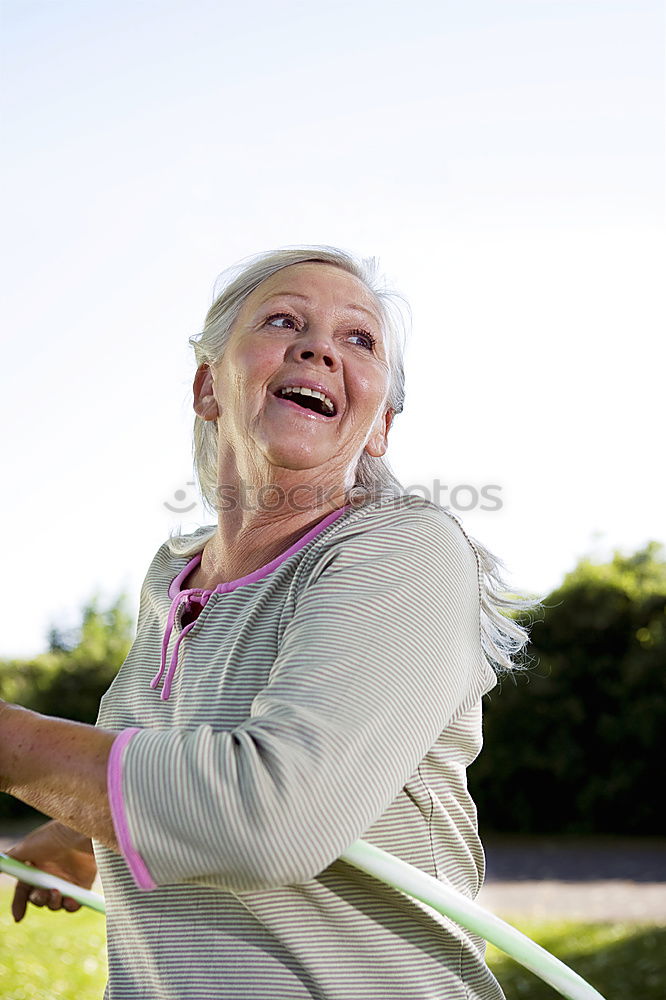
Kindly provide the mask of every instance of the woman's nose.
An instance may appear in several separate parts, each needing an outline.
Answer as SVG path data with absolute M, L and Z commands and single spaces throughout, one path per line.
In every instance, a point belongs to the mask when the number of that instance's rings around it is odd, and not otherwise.
M 305 360 L 310 360 L 323 363 L 330 368 L 335 368 L 339 363 L 339 356 L 337 347 L 329 334 L 322 330 L 310 329 L 301 333 L 294 343 L 294 350 L 298 358 Z

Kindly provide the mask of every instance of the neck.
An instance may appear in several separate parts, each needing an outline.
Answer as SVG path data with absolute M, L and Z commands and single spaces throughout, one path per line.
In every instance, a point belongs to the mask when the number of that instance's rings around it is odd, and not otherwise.
M 249 490 L 241 485 L 220 487 L 220 505 L 217 531 L 205 545 L 200 568 L 203 576 L 212 585 L 237 579 L 256 570 L 281 554 L 330 513 L 344 506 L 348 501 L 343 489 L 335 490 L 312 489 L 309 484 L 300 482 L 298 488 L 286 489 L 280 484 L 266 484 L 259 490 Z

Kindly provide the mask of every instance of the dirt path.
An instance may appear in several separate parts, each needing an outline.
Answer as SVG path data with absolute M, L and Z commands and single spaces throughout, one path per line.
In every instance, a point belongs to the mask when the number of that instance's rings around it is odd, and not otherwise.
M 620 880 L 573 883 L 545 880 L 535 881 L 485 883 L 476 901 L 488 910 L 508 920 L 528 919 L 540 922 L 563 919 L 593 922 L 666 924 L 666 886 L 662 883 L 641 883 Z
M 477 900 L 482 906 L 509 919 L 513 916 L 538 920 L 566 918 L 578 920 L 666 924 L 666 838 L 576 837 L 555 837 L 485 836 L 484 841 L 486 856 L 486 879 Z

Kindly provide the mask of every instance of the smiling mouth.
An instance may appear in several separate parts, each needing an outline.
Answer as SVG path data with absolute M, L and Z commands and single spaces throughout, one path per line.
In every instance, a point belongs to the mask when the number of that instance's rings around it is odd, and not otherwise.
M 310 396 L 297 393 L 291 393 L 288 395 L 282 395 L 280 391 L 273 393 L 274 398 L 280 402 L 302 412 L 308 415 L 321 417 L 327 420 L 333 419 L 337 414 L 336 409 L 331 413 L 325 405 L 324 401 L 315 396 Z

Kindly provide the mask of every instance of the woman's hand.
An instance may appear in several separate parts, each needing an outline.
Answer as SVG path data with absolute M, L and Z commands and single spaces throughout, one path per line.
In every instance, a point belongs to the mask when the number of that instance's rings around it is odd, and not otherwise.
M 57 821 L 51 821 L 39 827 L 7 851 L 7 855 L 19 861 L 31 863 L 38 868 L 89 890 L 95 879 L 97 868 L 91 840 Z M 52 910 L 63 909 L 71 913 L 81 908 L 81 904 L 55 890 L 43 889 L 18 881 L 12 903 L 12 913 L 15 923 L 24 918 L 28 901 L 39 907 L 46 905 Z

